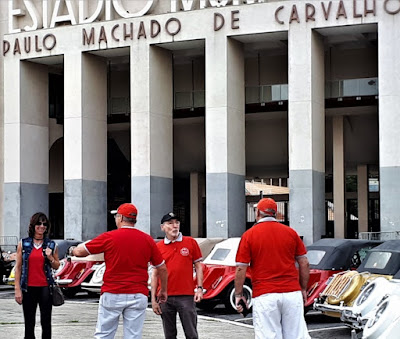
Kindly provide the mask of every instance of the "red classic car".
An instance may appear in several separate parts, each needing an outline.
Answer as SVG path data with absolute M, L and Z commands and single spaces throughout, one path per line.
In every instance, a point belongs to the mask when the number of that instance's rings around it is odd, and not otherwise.
M 203 262 L 203 273 L 204 277 L 203 282 L 204 298 L 197 306 L 204 309 L 211 309 L 219 303 L 223 303 L 227 309 L 231 311 L 236 310 L 235 306 L 234 287 L 234 282 L 236 266 L 235 258 L 240 240 L 240 238 L 230 238 L 217 244 Z M 244 289 L 244 294 L 250 306 L 252 305 L 252 291 L 250 274 L 248 269 Z
M 93 273 L 104 261 L 104 255 L 102 252 L 101 254 L 89 255 L 85 257 L 68 257 L 60 261 L 60 266 L 55 275 L 56 280 L 62 289 L 64 294 L 70 297 L 74 295 L 81 290 L 81 284 L 85 281 L 89 281 Z

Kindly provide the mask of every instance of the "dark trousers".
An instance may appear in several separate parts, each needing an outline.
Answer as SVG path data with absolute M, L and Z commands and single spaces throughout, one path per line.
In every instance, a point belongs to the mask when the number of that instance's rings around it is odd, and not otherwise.
M 186 339 L 198 339 L 197 326 L 197 314 L 194 300 L 194 296 L 185 296 L 169 296 L 166 303 L 161 304 L 162 318 L 164 333 L 166 339 L 176 339 L 177 335 L 176 318 L 178 312 L 184 331 Z
M 37 305 L 39 304 L 41 324 L 42 328 L 42 339 L 51 339 L 51 323 L 52 305 L 52 301 L 48 285 L 45 287 L 28 287 L 27 292 L 23 292 L 23 298 L 22 303 L 25 322 L 25 339 L 34 339 L 35 337 L 34 331 L 35 325 Z

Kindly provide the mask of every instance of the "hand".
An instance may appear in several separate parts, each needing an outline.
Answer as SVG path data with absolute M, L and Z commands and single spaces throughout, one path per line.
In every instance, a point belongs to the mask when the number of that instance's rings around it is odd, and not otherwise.
M 307 291 L 302 289 L 302 291 L 301 289 L 303 299 L 303 303 L 306 304 L 307 300 Z
M 69 256 L 73 256 L 73 250 L 77 247 L 75 246 L 70 246 L 68 250 L 68 254 Z
M 157 298 L 157 303 L 159 304 L 166 303 L 168 298 L 167 293 L 166 291 L 161 291 L 160 289 L 160 293 L 159 291 Z
M 202 288 L 198 288 L 198 290 L 197 288 L 194 296 L 194 300 L 197 304 L 199 302 L 203 299 L 203 292 Z
M 20 306 L 22 303 L 22 293 L 21 289 L 17 288 L 19 289 L 16 288 L 15 291 L 15 300 Z
M 50 248 L 47 247 L 45 251 L 45 254 L 46 256 L 50 261 L 54 259 L 52 255 L 52 251 L 53 252 Z
M 247 308 L 248 308 L 248 304 L 246 298 L 243 296 L 235 296 L 235 303 L 237 310 L 238 313 L 242 313 L 243 312 L 243 308 L 239 303 L 240 300 L 243 300 Z
M 162 313 L 160 305 L 156 300 L 152 300 L 152 306 L 153 312 L 157 315 L 161 315 Z

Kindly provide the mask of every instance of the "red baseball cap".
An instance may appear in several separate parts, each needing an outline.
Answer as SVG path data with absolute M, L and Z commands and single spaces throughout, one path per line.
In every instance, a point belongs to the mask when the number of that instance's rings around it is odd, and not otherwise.
M 263 212 L 267 214 L 276 214 L 277 210 L 277 204 L 273 199 L 269 198 L 263 198 L 258 202 L 257 207 L 258 210 Z
M 119 214 L 125 217 L 129 218 L 136 219 L 137 215 L 138 214 L 137 209 L 133 204 L 129 203 L 125 203 L 121 205 L 120 205 L 117 210 L 113 210 L 112 209 L 111 214 Z

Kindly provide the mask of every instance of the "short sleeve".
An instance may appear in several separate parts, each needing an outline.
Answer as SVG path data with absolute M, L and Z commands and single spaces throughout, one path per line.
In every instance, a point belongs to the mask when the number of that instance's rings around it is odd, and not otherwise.
M 192 239 L 192 243 L 193 255 L 192 254 L 193 262 L 195 263 L 202 260 L 203 259 L 202 256 L 201 250 L 196 240 Z
M 106 232 L 91 240 L 85 244 L 86 249 L 88 250 L 90 254 L 96 254 L 104 252 L 106 248 L 107 241 L 109 237 L 108 232 Z
M 151 257 L 151 264 L 156 267 L 161 265 L 162 264 L 164 260 L 159 249 L 153 239 L 150 243 L 152 244 Z
M 305 246 L 303 242 L 300 237 L 299 237 L 296 232 L 296 242 L 297 240 L 296 248 L 296 252 L 295 256 L 297 257 L 302 256 L 307 254 L 307 251 Z
M 243 264 L 248 265 L 251 261 L 251 254 L 250 247 L 248 241 L 248 232 L 244 233 L 240 241 L 238 249 L 236 256 L 236 264 Z

